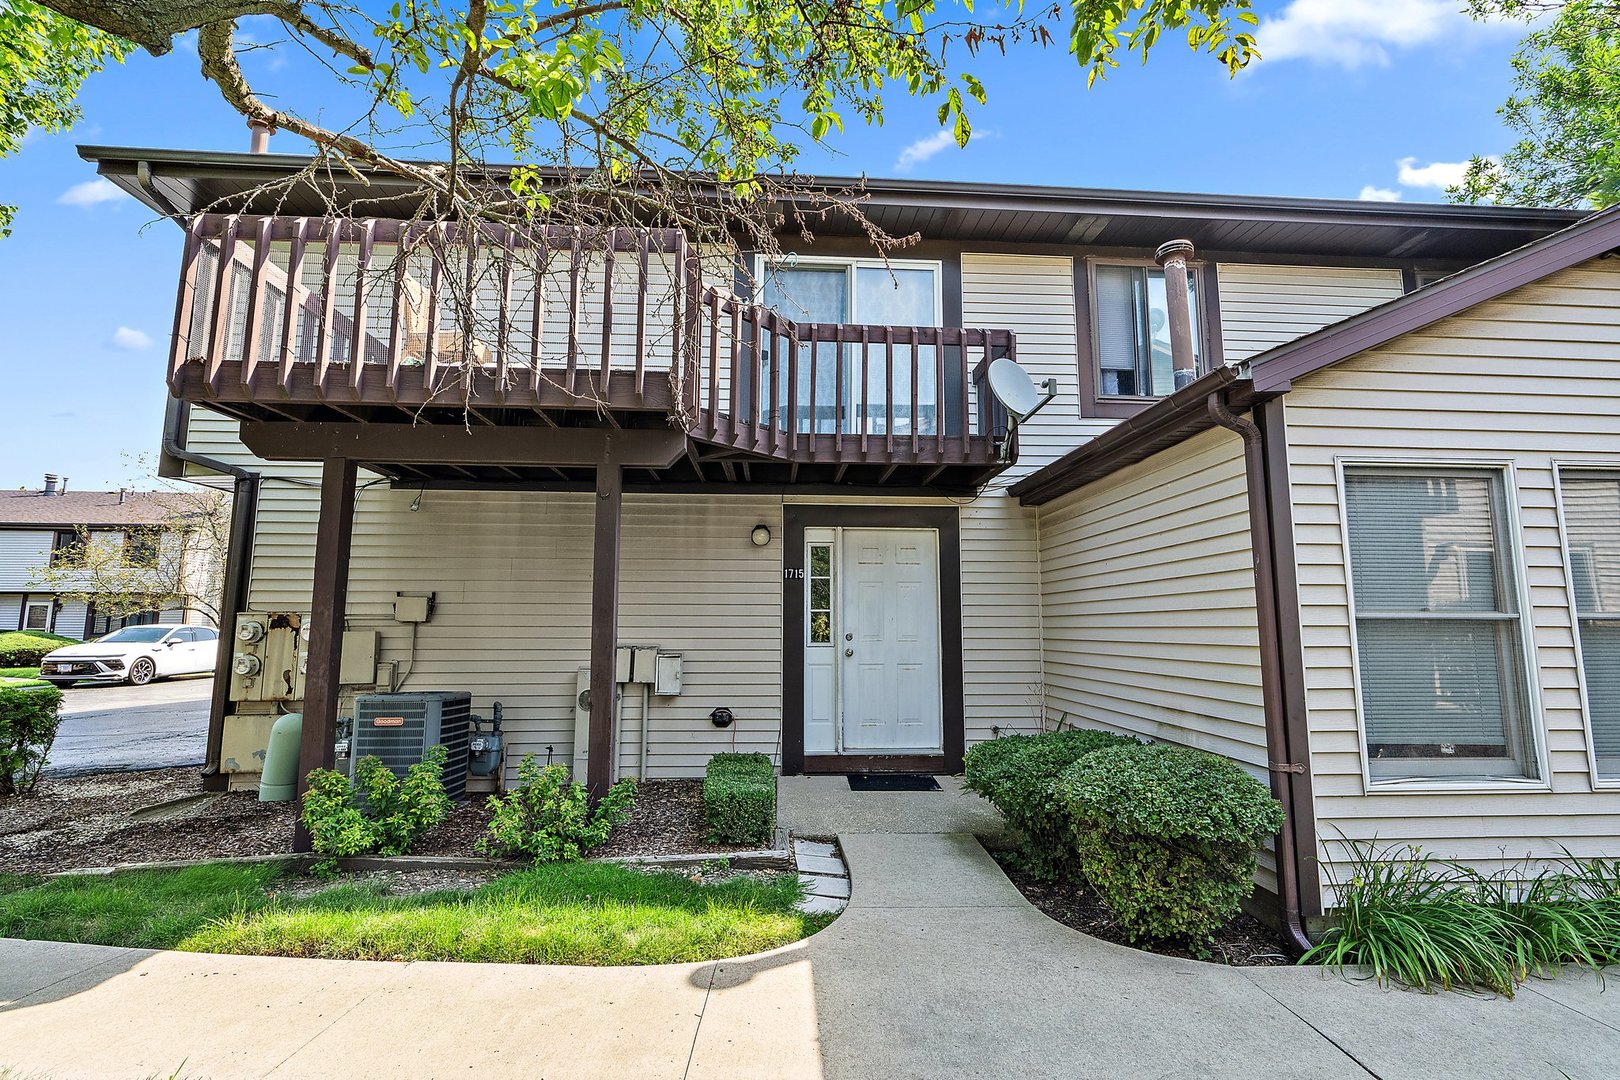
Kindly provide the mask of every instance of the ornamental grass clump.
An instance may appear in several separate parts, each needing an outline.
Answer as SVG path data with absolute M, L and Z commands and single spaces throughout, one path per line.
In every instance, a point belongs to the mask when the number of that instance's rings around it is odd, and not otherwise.
M 975 745 L 964 757 L 964 786 L 991 801 L 1010 825 L 1025 836 L 1018 856 L 1020 864 L 1037 878 L 1047 881 L 1077 878 L 1079 868 L 1066 814 L 1057 797 L 1057 782 L 1064 770 L 1096 750 L 1140 745 L 1128 736 L 1092 729 L 1074 729 L 1035 735 L 1009 735 Z
M 1300 962 L 1366 970 L 1380 983 L 1395 983 L 1426 991 L 1479 988 L 1511 997 L 1525 978 L 1552 975 L 1564 963 L 1597 970 L 1620 961 L 1620 863 L 1567 857 L 1537 866 L 1518 864 L 1488 874 L 1460 862 L 1436 858 L 1412 845 L 1380 849 L 1374 844 L 1347 840 L 1349 880 L 1335 887 L 1338 902 L 1329 929 Z
M 1168 745 L 1139 745 L 1102 749 L 1087 755 L 1064 771 L 1058 782 L 1056 800 L 1066 814 L 1071 842 L 1085 880 L 1118 918 L 1130 939 L 1178 943 L 1202 953 L 1216 930 L 1239 913 L 1241 902 L 1252 892 L 1257 850 L 1283 824 L 1283 810 L 1260 783 L 1229 760 L 1196 749 Z

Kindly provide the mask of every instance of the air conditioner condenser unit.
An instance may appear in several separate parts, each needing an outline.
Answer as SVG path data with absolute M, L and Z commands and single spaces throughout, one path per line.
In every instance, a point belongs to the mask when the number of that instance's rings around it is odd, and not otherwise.
M 469 761 L 471 694 L 465 691 L 427 691 L 358 695 L 355 700 L 355 711 L 349 758 L 351 778 L 355 765 L 361 757 L 374 756 L 401 778 L 410 766 L 419 762 L 431 746 L 444 745 L 448 755 L 444 770 L 445 791 L 454 802 L 465 801 Z

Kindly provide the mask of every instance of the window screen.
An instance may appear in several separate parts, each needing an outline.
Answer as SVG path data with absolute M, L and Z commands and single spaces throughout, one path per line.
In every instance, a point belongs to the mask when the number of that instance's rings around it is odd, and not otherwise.
M 1603 475 L 1583 472 L 1561 475 L 1566 535 L 1578 621 L 1589 722 L 1599 778 L 1607 780 L 1620 779 L 1620 475 Z
M 1488 471 L 1431 472 L 1426 470 L 1347 468 L 1345 486 L 1362 705 L 1370 773 L 1374 780 L 1417 777 L 1524 778 L 1537 775 L 1516 588 L 1506 560 L 1502 474 Z

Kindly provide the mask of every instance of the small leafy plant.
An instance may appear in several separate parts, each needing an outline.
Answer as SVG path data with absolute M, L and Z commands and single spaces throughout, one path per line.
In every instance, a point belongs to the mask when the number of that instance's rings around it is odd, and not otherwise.
M 1436 858 L 1412 845 L 1379 849 L 1375 844 L 1344 840 L 1349 850 L 1350 881 L 1338 886 L 1334 923 L 1300 963 L 1366 968 L 1379 983 L 1397 983 L 1426 991 L 1478 987 L 1512 997 L 1518 985 L 1531 976 L 1552 974 L 1563 963 L 1599 970 L 1620 961 L 1620 862 L 1565 858 L 1533 868 L 1526 863 L 1487 874 L 1465 864 Z
M 772 840 L 776 823 L 776 773 L 768 757 L 759 753 L 721 753 L 713 756 L 707 764 L 703 789 L 704 808 L 708 839 L 712 842 L 734 844 L 766 844 Z
M 585 787 L 571 779 L 568 767 L 559 763 L 541 767 L 533 755 L 526 755 L 519 766 L 519 786 L 506 794 L 490 798 L 488 805 L 493 811 L 487 835 L 478 842 L 478 850 L 486 855 L 505 858 L 524 857 L 538 863 L 578 860 L 591 849 L 605 842 L 614 827 L 628 820 L 635 801 L 636 781 L 627 777 L 613 785 L 593 809 Z
M 964 786 L 988 799 L 1003 815 L 1009 825 L 1023 833 L 1024 842 L 1017 859 L 1033 876 L 1046 881 L 1077 878 L 1079 867 L 1064 808 L 1058 801 L 1057 784 L 1061 772 L 1091 752 L 1112 747 L 1138 745 L 1131 737 L 1095 729 L 1073 729 L 1037 735 L 1009 735 L 974 745 L 964 758 Z
M 317 866 L 317 873 L 334 871 L 336 858 L 368 854 L 391 856 L 406 853 L 419 837 L 444 820 L 452 808 L 442 780 L 448 752 L 441 746 L 434 746 L 400 778 L 374 756 L 362 757 L 355 765 L 355 781 L 334 770 L 317 769 L 310 772 L 302 806 L 302 821 L 311 836 L 314 851 L 327 858 Z
M 1059 779 L 1057 800 L 1066 808 L 1072 843 L 1085 879 L 1117 917 L 1132 940 L 1146 939 L 1184 943 L 1195 951 L 1203 950 L 1218 927 L 1239 913 L 1241 901 L 1252 892 L 1257 848 L 1283 824 L 1283 809 L 1257 780 L 1227 759 L 1192 748 L 1167 745 L 1134 745 L 1098 750 L 1068 768 Z
M 54 742 L 60 722 L 59 711 L 63 698 L 61 691 L 53 687 L 39 687 L 34 689 L 0 688 L 0 796 L 29 793 L 36 785 Z

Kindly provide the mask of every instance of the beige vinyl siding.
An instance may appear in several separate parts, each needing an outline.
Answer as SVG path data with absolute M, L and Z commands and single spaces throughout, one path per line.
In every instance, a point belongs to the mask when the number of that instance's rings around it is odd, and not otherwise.
M 1224 356 L 1228 363 L 1236 362 L 1403 295 L 1401 271 L 1388 269 L 1222 263 L 1217 268 Z
M 1019 462 L 1002 479 L 1006 484 L 1058 458 L 1111 427 L 1115 421 L 1081 418 L 1078 394 L 1078 357 L 1074 283 L 1075 261 L 1068 257 L 968 253 L 962 256 L 962 320 L 965 327 L 1011 329 L 1016 335 L 1016 358 L 1037 384 L 1051 376 L 1058 380 L 1058 397 L 1021 429 Z
M 1152 740 L 1196 747 L 1233 759 L 1268 785 L 1256 605 L 1242 443 L 1232 432 L 1216 428 L 1044 507 L 1039 521 L 1047 709 L 1051 719 L 1121 731 Z M 1276 888 L 1270 855 L 1265 856 L 1257 879 L 1266 889 Z
M 0 588 L 18 592 L 27 591 L 37 572 L 48 564 L 54 541 L 54 531 L 49 529 L 25 528 L 0 529 Z
M 1614 837 L 1620 834 L 1620 791 L 1593 792 L 1554 485 L 1555 463 L 1620 463 L 1620 322 L 1620 268 L 1598 261 L 1571 269 L 1297 382 L 1286 403 L 1316 805 L 1324 859 L 1343 853 L 1332 837 L 1420 844 L 1433 852 L 1495 866 L 1502 857 L 1555 856 L 1562 844 L 1578 855 L 1614 854 Z M 1538 697 L 1550 770 L 1546 790 L 1517 790 L 1507 785 L 1416 793 L 1366 789 L 1352 660 L 1348 591 L 1335 462 L 1338 457 L 1511 464 L 1508 497 L 1518 508 L 1520 529 L 1508 552 L 1523 564 L 1529 592 L 1523 605 L 1536 645 L 1527 665 L 1532 696 Z

